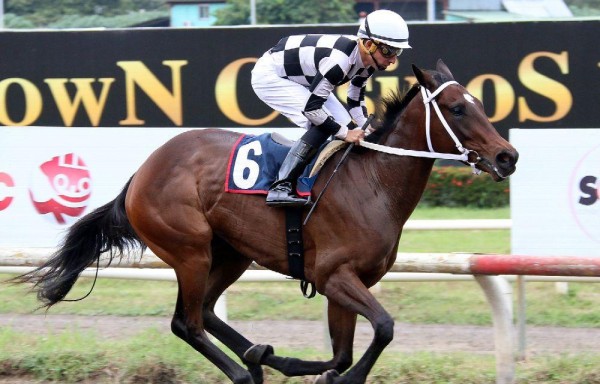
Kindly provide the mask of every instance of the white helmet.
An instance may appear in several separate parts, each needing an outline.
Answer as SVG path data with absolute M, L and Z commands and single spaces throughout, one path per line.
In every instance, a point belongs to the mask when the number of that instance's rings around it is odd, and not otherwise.
M 388 10 L 378 10 L 369 14 L 361 21 L 357 36 L 360 38 L 366 38 L 378 41 L 395 48 L 412 48 L 408 43 L 409 32 L 407 25 L 403 18 L 395 12 Z

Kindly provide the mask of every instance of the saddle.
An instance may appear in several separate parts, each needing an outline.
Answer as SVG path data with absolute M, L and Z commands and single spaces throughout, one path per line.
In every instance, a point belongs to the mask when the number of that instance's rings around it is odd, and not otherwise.
M 241 136 L 231 150 L 225 185 L 225 191 L 229 193 L 252 194 L 267 194 L 270 186 L 276 181 L 279 168 L 294 142 L 277 133 L 268 133 L 257 136 L 249 135 Z M 340 140 L 334 140 L 325 144 L 319 149 L 319 153 L 315 158 L 306 168 L 304 172 L 298 179 L 296 193 L 301 196 L 309 196 L 313 185 L 320 170 L 328 159 L 336 152 L 348 144 Z

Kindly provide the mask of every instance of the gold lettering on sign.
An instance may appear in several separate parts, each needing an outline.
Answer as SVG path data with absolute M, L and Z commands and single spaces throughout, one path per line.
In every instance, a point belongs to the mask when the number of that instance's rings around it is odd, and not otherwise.
M 14 126 L 25 126 L 33 124 L 38 119 L 42 112 L 42 107 L 43 105 L 41 93 L 33 83 L 25 79 L 19 78 L 8 78 L 0 81 L 0 124 Z M 20 86 L 24 94 L 25 101 L 24 99 L 25 110 L 23 118 L 19 121 L 12 120 L 8 113 L 7 96 L 8 88 L 12 85 Z
M 399 90 L 399 83 L 400 81 L 398 76 L 378 76 L 373 79 L 379 84 L 379 92 L 380 98 L 388 96 L 390 94 Z M 371 108 L 367 110 L 372 110 Z
M 215 96 L 217 104 L 222 113 L 229 119 L 241 125 L 256 126 L 263 125 L 268 123 L 277 117 L 278 113 L 274 111 L 265 117 L 256 119 L 253 119 L 244 115 L 239 106 L 237 92 L 237 78 L 240 70 L 244 65 L 257 62 L 257 58 L 242 58 L 232 62 L 225 67 L 217 77 L 215 88 Z
M 65 126 L 72 126 L 74 119 L 81 104 L 83 104 L 92 125 L 98 127 L 105 105 L 111 84 L 116 80 L 111 78 L 102 78 L 98 80 L 103 86 L 98 99 L 96 96 L 91 84 L 96 80 L 92 78 L 75 78 L 70 80 L 62 78 L 53 78 L 44 80 L 48 85 L 55 101 L 62 118 Z M 74 84 L 76 89 L 73 99 L 71 99 L 67 91 L 66 86 L 67 82 Z
M 181 85 L 181 68 L 189 62 L 186 60 L 166 60 L 161 63 L 171 68 L 172 84 L 172 89 L 170 92 L 160 81 L 142 62 L 136 61 L 120 61 L 116 64 L 123 69 L 125 73 L 126 106 L 127 114 L 126 118 L 118 123 L 122 125 L 142 125 L 145 121 L 139 118 L 136 113 L 136 85 L 160 108 L 175 125 L 180 126 L 183 124 Z
M 564 51 L 558 54 L 546 51 L 532 53 L 524 58 L 518 68 L 518 76 L 523 85 L 529 89 L 551 100 L 556 106 L 554 113 L 548 116 L 539 116 L 532 111 L 526 101 L 525 97 L 518 97 L 519 113 L 519 122 L 524 122 L 528 120 L 540 122 L 549 122 L 558 120 L 567 115 L 573 104 L 573 98 L 569 89 L 559 82 L 535 71 L 534 66 L 534 62 L 539 58 L 548 58 L 554 61 L 558 66 L 562 74 L 569 74 L 568 53 Z
M 488 81 L 492 83 L 494 87 L 496 104 L 494 108 L 495 114 L 489 117 L 490 122 L 494 123 L 502 120 L 508 116 L 513 109 L 515 102 L 515 93 L 510 83 L 504 78 L 498 75 L 490 74 L 484 74 L 476 77 L 468 83 L 467 88 L 472 95 L 480 100 L 483 100 L 483 87 L 485 82 Z

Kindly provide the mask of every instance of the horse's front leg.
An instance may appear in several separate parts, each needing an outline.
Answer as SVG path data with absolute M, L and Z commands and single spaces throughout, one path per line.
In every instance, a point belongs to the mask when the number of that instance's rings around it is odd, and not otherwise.
M 359 361 L 343 376 L 339 376 L 337 372 L 331 370 L 320 376 L 315 383 L 322 384 L 331 384 L 350 383 L 354 384 L 365 383 L 367 376 L 383 350 L 393 340 L 394 322 L 392 318 L 372 295 L 368 289 L 350 268 L 340 268 L 336 273 L 330 276 L 326 284 L 324 293 L 331 302 L 335 302 L 349 312 L 360 314 L 369 320 L 374 330 L 374 337 L 371 343 Z
M 249 349 L 244 356 L 248 360 L 268 366 L 277 370 L 287 376 L 294 376 L 313 375 L 322 373 L 331 370 L 338 372 L 343 372 L 352 365 L 352 351 L 357 315 L 348 311 L 335 303 L 328 302 L 328 310 L 329 330 L 332 343 L 333 353 L 332 359 L 327 361 L 307 361 L 295 358 L 283 357 L 275 355 L 273 350 L 270 346 L 256 345 Z

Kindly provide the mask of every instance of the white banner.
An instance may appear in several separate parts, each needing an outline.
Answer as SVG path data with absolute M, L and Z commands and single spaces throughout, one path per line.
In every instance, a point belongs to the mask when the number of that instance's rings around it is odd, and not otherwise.
M 68 226 L 84 215 L 115 198 L 126 182 L 153 151 L 176 134 L 190 129 L 187 128 L 80 128 L 17 127 L 1 127 L 0 132 L 0 247 L 54 247 L 58 244 Z M 285 128 L 278 131 L 290 139 L 297 139 L 305 130 Z M 231 130 L 254 134 L 278 130 L 274 129 L 247 128 Z
M 600 256 L 600 129 L 511 129 L 510 140 L 520 153 L 517 171 L 510 178 L 511 193 L 510 197 L 512 224 L 512 254 L 556 256 Z

